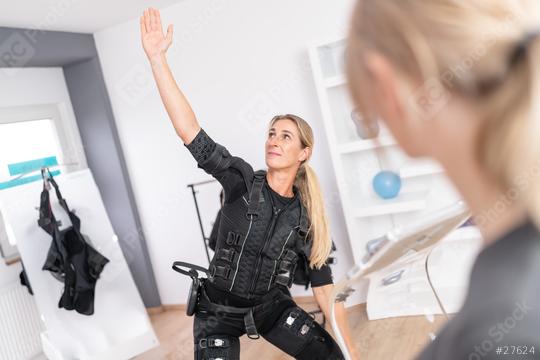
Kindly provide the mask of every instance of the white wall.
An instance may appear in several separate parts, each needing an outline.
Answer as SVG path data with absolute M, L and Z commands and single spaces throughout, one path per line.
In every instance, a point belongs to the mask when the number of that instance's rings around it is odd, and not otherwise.
M 328 209 L 333 237 L 339 249 L 339 263 L 333 271 L 338 278 L 353 264 L 325 134 L 308 59 L 307 49 L 310 43 L 341 37 L 345 34 L 352 0 L 327 1 L 323 0 L 274 1 L 224 0 L 189 0 L 162 10 L 163 24 L 173 23 L 175 27 L 174 42 L 168 57 L 175 77 L 188 98 L 203 127 L 214 139 L 227 147 L 232 154 L 242 157 L 256 168 L 264 168 L 264 145 L 266 124 L 273 115 L 287 112 L 299 114 L 310 122 L 315 132 L 317 142 L 311 164 L 319 175 Z M 138 18 L 134 20 L 96 33 L 95 38 L 130 175 L 163 304 L 184 303 L 187 295 L 188 279 L 170 270 L 174 259 L 207 265 L 191 193 L 186 184 L 210 178 L 201 170 L 176 136 L 162 105 L 140 43 Z M 208 231 L 218 208 L 218 185 L 203 186 L 198 194 Z M 299 288 L 294 294 L 304 294 Z
M 63 72 L 61 68 L 25 68 L 5 69 L 0 69 L 0 107 L 6 107 L 47 104 L 58 104 L 61 115 L 66 124 L 70 124 L 67 130 L 69 137 L 78 136 L 78 131 L 76 125 L 75 118 L 68 92 Z M 10 266 L 5 265 L 4 261 L 0 258 L 0 288 L 15 281 L 18 281 L 18 275 L 21 270 L 20 262 Z M 39 199 L 36 199 L 36 205 L 39 205 Z M 36 210 L 36 222 L 39 213 Z M 0 181 L 4 181 L 8 179 L 1 179 Z

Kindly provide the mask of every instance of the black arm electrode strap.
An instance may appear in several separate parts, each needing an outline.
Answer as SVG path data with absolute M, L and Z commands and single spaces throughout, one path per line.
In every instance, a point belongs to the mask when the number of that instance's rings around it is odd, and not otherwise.
M 210 155 L 202 165 L 203 168 L 210 174 L 227 169 L 230 165 L 232 161 L 232 157 L 228 151 L 225 147 L 221 145 L 216 143 L 214 151 Z
M 255 171 L 255 175 L 250 195 L 247 214 L 248 219 L 256 219 L 259 214 L 259 201 L 262 190 L 264 184 L 266 171 L 260 170 L 256 172 Z

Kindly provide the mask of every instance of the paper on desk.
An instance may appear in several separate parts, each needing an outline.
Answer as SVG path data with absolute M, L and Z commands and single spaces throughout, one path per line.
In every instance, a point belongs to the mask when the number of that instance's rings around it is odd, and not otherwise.
M 367 313 L 370 320 L 401 316 L 443 314 L 427 280 L 425 269 L 425 259 L 428 251 L 418 253 L 403 257 L 391 265 L 371 275 L 367 299 Z M 481 239 L 479 235 L 458 238 L 450 236 L 436 245 L 429 258 L 429 273 L 434 287 L 447 313 L 454 313 L 459 310 L 466 294 L 471 267 L 480 248 Z

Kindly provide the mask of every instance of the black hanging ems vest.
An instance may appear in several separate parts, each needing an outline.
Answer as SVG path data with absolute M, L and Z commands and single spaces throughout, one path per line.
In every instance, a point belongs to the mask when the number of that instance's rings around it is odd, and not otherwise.
M 64 290 L 57 307 L 75 311 L 85 315 L 92 315 L 94 311 L 94 300 L 95 286 L 101 272 L 109 260 L 87 243 L 80 231 L 81 221 L 69 208 L 66 201 L 62 196 L 55 180 L 47 169 L 48 175 L 42 169 L 42 175 L 44 182 L 40 198 L 40 214 L 38 222 L 40 227 L 53 237 L 43 269 L 50 271 L 56 278 L 64 282 Z M 49 183 L 53 185 L 59 203 L 69 216 L 72 225 L 62 231 L 52 211 L 49 192 Z

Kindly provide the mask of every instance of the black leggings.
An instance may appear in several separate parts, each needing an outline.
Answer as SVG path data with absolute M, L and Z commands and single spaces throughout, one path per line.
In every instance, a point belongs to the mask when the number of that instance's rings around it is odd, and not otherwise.
M 266 302 L 267 306 L 255 308 L 253 315 L 258 332 L 262 337 L 286 353 L 300 360 L 325 359 L 340 359 L 344 358 L 337 344 L 325 329 L 320 326 L 309 314 L 297 306 L 289 296 L 280 292 L 272 301 Z M 195 315 L 194 324 L 195 360 L 209 359 L 238 360 L 240 354 L 239 337 L 246 334 L 243 315 L 204 311 L 198 311 Z

